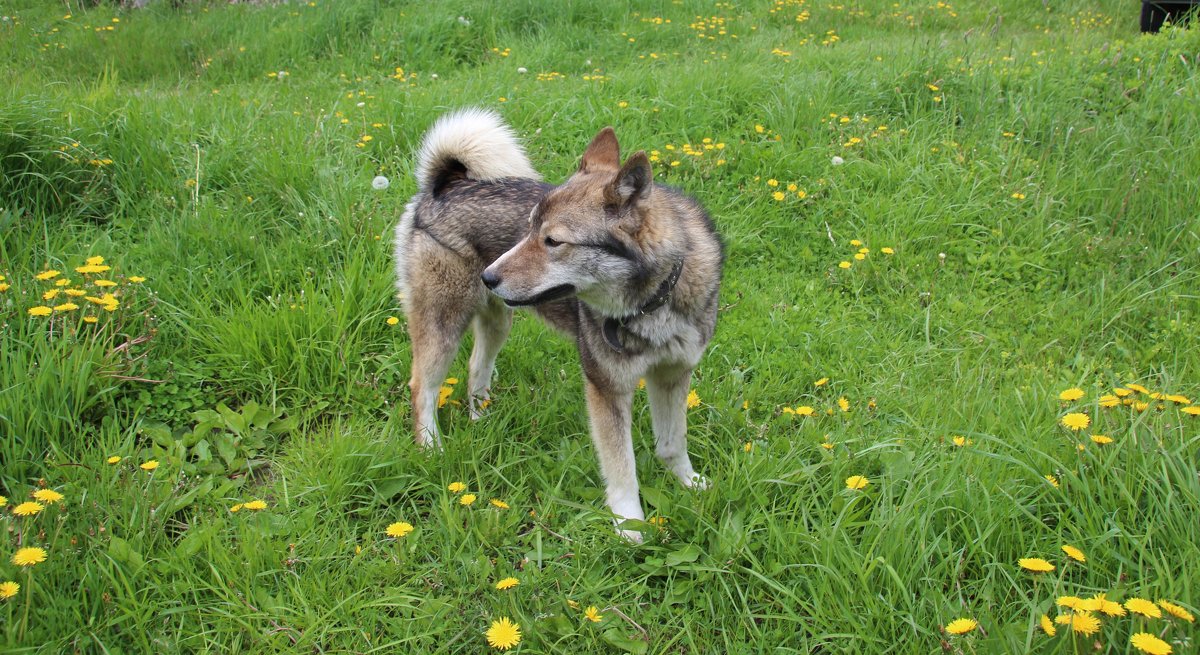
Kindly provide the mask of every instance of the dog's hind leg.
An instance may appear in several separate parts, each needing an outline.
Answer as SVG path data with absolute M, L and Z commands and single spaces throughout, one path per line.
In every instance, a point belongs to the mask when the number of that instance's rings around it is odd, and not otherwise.
M 474 344 L 469 364 L 469 392 L 470 414 L 472 419 L 479 419 L 490 402 L 490 387 L 497 355 L 511 331 L 513 312 L 494 296 L 489 296 L 485 305 L 475 316 L 473 320 Z
M 414 324 L 410 315 L 409 330 L 413 354 L 412 373 L 409 384 L 411 392 L 415 439 L 418 445 L 441 447 L 440 434 L 437 423 L 437 414 L 440 392 L 458 348 L 460 339 L 465 330 L 465 319 L 460 329 L 443 331 L 435 325 Z
M 656 444 L 656 454 L 666 467 L 674 473 L 686 487 L 705 487 L 708 483 L 694 471 L 687 449 L 687 399 L 692 372 L 691 368 L 667 367 L 649 371 L 646 377 L 646 386 Z
M 643 520 L 644 516 L 640 501 L 631 433 L 631 414 L 632 392 L 617 391 L 597 385 L 589 379 L 585 384 L 592 436 L 599 460 L 601 471 L 606 483 L 607 502 L 618 523 L 625 519 Z M 642 541 L 641 532 L 618 529 L 618 533 L 625 539 L 637 543 Z
M 452 253 L 434 251 L 421 259 L 420 267 L 410 268 L 409 293 L 406 304 L 408 329 L 412 348 L 412 374 L 409 382 L 416 443 L 422 446 L 440 446 L 440 435 L 437 424 L 437 412 L 441 390 L 460 343 L 473 314 L 482 303 L 484 291 L 474 272 Z

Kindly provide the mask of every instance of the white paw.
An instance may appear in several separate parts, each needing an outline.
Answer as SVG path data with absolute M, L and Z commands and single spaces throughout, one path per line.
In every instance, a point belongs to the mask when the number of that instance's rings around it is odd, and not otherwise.
M 634 545 L 639 545 L 643 543 L 643 537 L 640 532 L 636 531 L 617 528 L 617 535 L 622 539 Z
M 489 396 L 486 391 L 483 395 L 471 396 L 469 403 L 469 412 L 471 420 L 475 421 L 481 419 L 485 415 L 487 408 L 492 404 Z

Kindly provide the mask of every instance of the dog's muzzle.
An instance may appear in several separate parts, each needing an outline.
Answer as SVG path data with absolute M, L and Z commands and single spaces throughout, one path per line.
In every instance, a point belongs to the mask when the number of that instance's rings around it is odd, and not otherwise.
M 519 299 L 521 298 L 514 299 L 498 295 L 508 307 L 512 307 L 531 306 L 553 301 L 573 295 L 576 290 L 574 286 L 570 284 L 563 284 L 551 288 L 529 298 Z M 483 283 L 490 289 L 494 289 L 499 283 L 499 279 L 489 284 L 489 280 L 485 278 Z

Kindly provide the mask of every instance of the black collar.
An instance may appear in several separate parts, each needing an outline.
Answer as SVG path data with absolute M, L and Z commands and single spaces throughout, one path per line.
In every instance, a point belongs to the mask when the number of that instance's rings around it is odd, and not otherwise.
M 684 261 L 680 260 L 671 270 L 669 275 L 660 285 L 653 296 L 634 313 L 622 318 L 607 318 L 602 324 L 602 334 L 606 343 L 618 353 L 623 353 L 625 349 L 619 330 L 627 327 L 629 322 L 641 316 L 649 314 L 666 304 L 681 275 Z

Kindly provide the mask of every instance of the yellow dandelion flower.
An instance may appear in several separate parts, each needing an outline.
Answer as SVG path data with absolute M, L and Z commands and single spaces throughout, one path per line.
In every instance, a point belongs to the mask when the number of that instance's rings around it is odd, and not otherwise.
M 1126 384 L 1125 387 L 1133 391 L 1144 394 L 1150 394 L 1149 390 L 1143 386 L 1136 384 Z
M 52 269 L 50 269 L 36 275 L 35 278 L 38 280 L 43 281 L 52 279 L 60 274 L 60 271 Z
M 7 497 L 0 495 L 0 507 L 4 507 L 8 504 L 8 500 Z
M 1070 558 L 1079 562 L 1086 562 L 1086 557 L 1082 551 L 1075 547 L 1064 543 L 1061 548 L 1064 553 Z
M 806 417 L 815 415 L 815 410 L 810 406 L 799 406 L 794 410 L 797 415 Z
M 231 506 L 229 510 L 231 513 L 235 513 L 239 512 L 244 508 L 244 504 L 238 503 L 232 506 Z
M 1162 618 L 1162 613 L 1158 606 L 1148 600 L 1135 597 L 1126 600 L 1124 604 L 1125 608 L 1132 612 L 1142 615 L 1149 618 Z
M 1126 615 L 1126 610 L 1120 603 L 1106 599 L 1105 594 L 1097 594 L 1091 599 L 1095 604 L 1095 611 L 1099 611 L 1108 616 L 1114 616 L 1118 617 Z
M 1055 569 L 1054 565 L 1044 559 L 1038 558 L 1021 558 L 1018 563 L 1020 567 L 1028 571 L 1036 573 L 1043 573 L 1052 571 Z
M 1071 388 L 1061 392 L 1059 395 L 1059 399 L 1065 402 L 1073 402 L 1084 397 L 1085 393 L 1082 389 L 1076 388 Z
M 1123 398 L 1131 395 L 1134 393 L 1131 389 L 1117 387 L 1113 389 L 1113 393 L 1118 397 Z
M 845 397 L 841 397 L 837 400 L 837 404 L 842 412 L 849 412 L 850 408 L 850 403 Z
M 1186 609 L 1178 605 L 1168 601 L 1159 599 L 1156 603 L 1169 614 L 1184 621 L 1191 623 L 1195 621 L 1194 616 Z
M 1189 406 L 1181 409 L 1182 412 L 1192 416 L 1200 416 L 1200 406 Z
M 786 194 L 780 191 L 776 191 L 772 193 L 773 200 L 778 201 L 782 201 L 786 198 Z
M 20 585 L 13 581 L 8 581 L 0 583 L 0 599 L 6 599 L 14 597 L 19 593 Z
M 699 406 L 701 402 L 698 394 L 695 389 L 691 389 L 687 397 L 687 408 L 694 408 Z
M 399 323 L 399 319 L 394 316 L 386 318 L 386 324 L 390 326 L 394 326 Z
M 460 505 L 469 506 L 473 504 L 478 497 L 474 494 L 464 494 L 459 501 Z
M 1116 395 L 1106 394 L 1099 397 L 1098 401 L 1101 407 L 1109 408 L 1118 406 L 1122 403 Z
M 85 259 L 85 264 L 90 265 L 99 265 L 104 263 L 105 259 L 103 256 L 93 256 Z
M 1152 655 L 1169 655 L 1173 652 L 1171 645 L 1151 633 L 1140 632 L 1132 635 L 1130 644 L 1142 652 Z
M 1069 413 L 1062 417 L 1061 422 L 1062 425 L 1074 431 L 1082 430 L 1090 425 L 1090 419 L 1087 414 L 1081 413 Z
M 503 617 L 498 620 L 493 622 L 485 634 L 488 643 L 493 647 L 500 650 L 507 650 L 518 644 L 521 640 L 520 625 L 512 622 L 507 617 Z
M 413 531 L 414 527 L 409 522 L 394 522 L 387 526 L 385 532 L 387 536 L 399 539 L 404 537 Z
M 499 509 L 508 509 L 511 507 L 506 502 L 495 498 L 489 499 L 489 504 Z
M 1075 610 L 1081 609 L 1080 605 L 1084 602 L 1082 598 L 1071 596 L 1060 596 L 1056 601 L 1056 605 Z
M 43 316 L 48 316 L 53 312 L 52 308 L 45 306 L 35 306 L 28 309 L 27 312 L 30 316 L 40 317 Z
M 28 501 L 15 506 L 12 511 L 14 515 L 21 516 L 33 516 L 44 510 L 44 506 L 36 502 Z
M 834 448 L 834 444 L 833 444 L 829 442 L 822 442 L 821 447 L 827 450 L 831 450 Z
M 884 247 L 880 249 L 883 254 L 891 255 L 895 252 L 893 248 L 889 247 Z
M 75 310 L 80 307 L 76 304 L 71 302 L 67 302 L 53 307 L 54 310 L 62 312 Z
M 159 467 L 159 462 L 156 460 L 149 460 L 140 465 L 140 468 L 146 471 L 152 471 Z
M 821 387 L 826 385 L 829 381 L 829 377 L 823 377 L 813 383 L 815 387 Z
M 1045 480 L 1055 488 L 1059 488 L 1060 484 L 1057 478 L 1052 475 L 1048 474 L 1044 476 Z
M 127 279 L 130 283 L 139 284 L 146 281 L 146 278 L 142 276 L 131 276 Z
M 449 484 L 447 488 L 451 492 L 457 494 L 462 492 L 466 490 L 466 485 L 461 482 L 457 481 Z
M 119 456 L 110 456 L 106 461 L 107 464 L 113 465 L 117 464 L 121 462 L 123 458 Z
M 965 618 L 960 618 L 951 622 L 945 626 L 946 632 L 955 635 L 962 635 L 970 632 L 976 629 L 978 625 L 976 620 Z
M 1057 630 L 1047 614 L 1043 614 L 1040 619 L 1040 627 L 1046 635 L 1051 637 L 1056 636 Z
M 33 497 L 37 500 L 47 504 L 53 504 L 62 501 L 64 498 L 63 494 L 50 489 L 41 489 L 34 492 Z
M 749 441 L 748 441 L 743 444 L 743 451 L 747 453 L 748 453 L 752 452 L 753 448 L 753 443 Z
M 444 407 L 454 390 L 452 386 L 441 386 L 439 390 L 437 405 L 438 408 Z
M 10 560 L 14 565 L 26 567 L 31 567 L 47 560 L 47 554 L 44 549 L 37 547 L 25 547 L 17 550 Z
M 952 440 L 955 446 L 959 447 L 963 447 L 966 445 L 967 441 L 963 436 L 959 436 L 955 435 L 957 436 L 953 436 Z
M 518 586 L 520 583 L 519 579 L 512 577 L 507 577 L 500 580 L 495 583 L 495 588 L 498 590 L 507 590 Z
M 56 288 L 57 289 L 51 289 L 47 291 L 42 294 L 42 299 L 48 301 L 53 299 L 57 297 L 61 290 Z
M 1076 612 L 1069 615 L 1061 615 L 1055 619 L 1057 622 L 1064 625 L 1068 625 L 1073 632 L 1084 634 L 1089 636 L 1096 633 L 1100 627 L 1100 620 L 1094 616 L 1086 612 Z
M 267 503 L 262 500 L 254 500 L 244 504 L 243 509 L 251 511 L 259 511 L 263 510 L 267 508 Z
M 1100 445 L 1104 445 L 1113 443 L 1113 439 L 1107 436 L 1103 435 L 1094 434 L 1090 436 L 1091 441 L 1095 443 Z
M 846 479 L 845 483 L 847 488 L 853 490 L 861 490 L 870 484 L 869 479 L 861 475 L 855 475 Z
M 596 623 L 600 622 L 603 618 L 603 615 L 601 614 L 596 606 L 588 606 L 584 612 L 584 618 L 589 621 Z
M 847 269 L 851 268 L 852 264 L 848 261 L 843 261 L 839 262 L 838 267 L 842 269 Z
M 1188 397 L 1176 394 L 1169 394 L 1164 396 L 1164 399 L 1179 404 L 1186 405 L 1190 405 L 1191 401 Z

